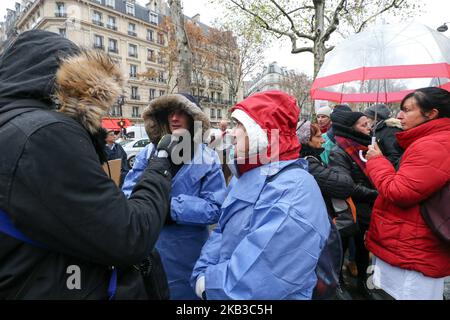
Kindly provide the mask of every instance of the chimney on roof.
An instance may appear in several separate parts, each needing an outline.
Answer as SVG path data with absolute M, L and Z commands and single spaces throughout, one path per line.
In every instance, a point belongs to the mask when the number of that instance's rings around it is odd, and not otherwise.
M 198 14 L 195 15 L 191 18 L 193 22 L 198 23 L 200 22 L 200 14 L 196 13 Z

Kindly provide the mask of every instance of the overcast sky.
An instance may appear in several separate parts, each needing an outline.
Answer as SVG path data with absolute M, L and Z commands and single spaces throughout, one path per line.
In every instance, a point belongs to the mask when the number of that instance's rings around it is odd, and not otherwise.
M 290 54 L 290 44 L 287 40 L 274 45 L 273 48 L 269 48 L 266 52 L 266 62 L 278 61 L 280 65 L 299 70 L 311 75 L 313 72 L 313 65 L 312 54 L 308 53 L 296 54 Z M 411 20 L 417 21 L 435 29 L 444 22 L 450 21 L 450 0 L 429 0 L 422 2 L 423 13 L 411 17 Z M 187 16 L 192 16 L 198 13 L 201 15 L 201 21 L 207 23 L 212 22 L 221 12 L 215 8 L 206 0 L 184 0 L 184 11 Z M 0 0 L 0 20 L 4 20 L 3 18 L 6 13 L 6 8 L 13 8 L 16 0 Z M 149 1 L 141 0 L 136 1 L 144 5 Z M 450 31 L 447 31 L 445 35 L 450 36 Z

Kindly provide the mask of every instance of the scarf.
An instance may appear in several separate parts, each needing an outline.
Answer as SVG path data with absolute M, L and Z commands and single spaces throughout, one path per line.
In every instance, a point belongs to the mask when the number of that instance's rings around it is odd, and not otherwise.
M 307 144 L 302 144 L 300 155 L 301 158 L 305 158 L 306 157 L 311 156 L 315 158 L 320 162 L 322 162 L 320 155 L 322 154 L 325 149 L 323 148 L 313 148 Z
M 343 149 L 360 168 L 368 178 L 369 176 L 366 167 L 366 163 L 361 160 L 359 156 L 359 151 L 363 151 L 364 152 L 368 151 L 368 147 L 360 144 L 348 138 L 343 137 L 339 136 L 335 136 L 336 141 L 339 147 Z

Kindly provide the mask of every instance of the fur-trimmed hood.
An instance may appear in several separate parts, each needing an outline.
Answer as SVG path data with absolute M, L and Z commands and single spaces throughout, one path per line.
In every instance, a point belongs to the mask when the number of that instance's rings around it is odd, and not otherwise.
M 56 88 L 55 97 L 59 104 L 59 112 L 63 113 L 78 121 L 81 124 L 92 134 L 99 130 L 101 126 L 101 120 L 108 110 L 117 100 L 122 91 L 124 80 L 119 67 L 111 58 L 101 51 L 88 50 L 82 52 L 78 55 L 70 57 L 62 61 L 56 75 Z
M 47 109 L 52 109 L 65 114 L 79 122 L 89 133 L 94 134 L 101 128 L 101 119 L 115 102 L 122 91 L 123 79 L 119 66 L 103 52 L 91 50 L 83 50 L 69 40 L 55 33 L 41 30 L 31 30 L 23 33 L 8 47 L 0 58 L 0 113 L 4 110 L 4 106 L 14 101 L 24 99 L 34 99 L 44 102 Z
M 143 111 L 143 117 L 145 124 L 145 128 L 150 139 L 153 143 L 157 143 L 163 135 L 170 133 L 168 122 L 168 116 L 172 111 L 181 110 L 185 112 L 190 116 L 191 116 L 194 122 L 201 122 L 202 126 L 201 130 L 197 130 L 194 134 L 194 141 L 198 143 L 201 142 L 202 134 L 210 128 L 210 122 L 207 116 L 203 112 L 199 106 L 182 94 L 170 94 L 152 100 L 147 108 Z
M 395 118 L 390 118 L 388 119 L 387 119 L 383 122 L 387 125 L 385 126 L 396 128 L 403 129 L 400 120 Z

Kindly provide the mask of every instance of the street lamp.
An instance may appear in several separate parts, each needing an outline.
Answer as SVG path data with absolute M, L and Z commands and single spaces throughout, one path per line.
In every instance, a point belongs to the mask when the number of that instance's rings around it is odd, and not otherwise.
M 125 102 L 125 97 L 124 95 L 120 95 L 117 101 L 117 104 L 119 107 L 120 116 L 123 117 L 123 112 L 122 108 Z
M 436 31 L 442 32 L 446 32 L 448 29 L 447 23 L 448 23 L 450 22 L 446 22 L 444 23 L 436 29 L 438 30 Z

